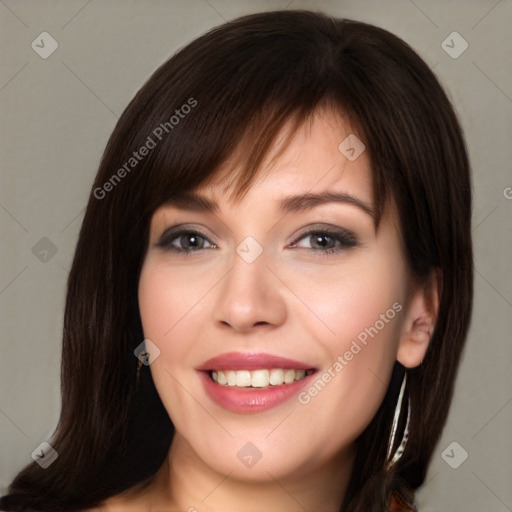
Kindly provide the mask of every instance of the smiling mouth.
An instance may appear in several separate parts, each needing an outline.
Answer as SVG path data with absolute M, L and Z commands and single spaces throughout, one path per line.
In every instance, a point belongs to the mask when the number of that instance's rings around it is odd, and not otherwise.
M 291 384 L 296 381 L 302 380 L 306 377 L 314 373 L 315 370 L 290 369 L 271 368 L 273 369 L 241 370 L 225 370 L 209 371 L 208 374 L 213 381 L 222 386 L 235 388 L 258 389 Z

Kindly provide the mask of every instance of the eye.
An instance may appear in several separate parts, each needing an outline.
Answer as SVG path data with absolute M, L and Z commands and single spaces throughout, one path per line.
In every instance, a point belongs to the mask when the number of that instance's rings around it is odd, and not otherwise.
M 301 235 L 290 247 L 302 249 L 310 249 L 314 252 L 324 255 L 337 254 L 352 247 L 359 245 L 356 236 L 348 230 L 343 228 L 327 228 L 323 227 L 309 230 Z M 213 242 L 204 234 L 196 230 L 177 227 L 166 230 L 155 245 L 158 247 L 180 254 L 187 255 L 207 249 L 214 249 L 218 246 Z M 302 240 L 306 240 L 310 242 L 303 248 L 297 244 Z
M 164 232 L 164 233 L 156 244 L 156 246 L 170 251 L 187 255 L 188 254 L 205 249 L 216 248 L 216 244 L 212 242 L 203 234 L 197 231 L 188 229 L 179 229 L 181 230 L 171 229 Z
M 291 245 L 293 247 L 297 247 L 297 242 L 304 240 L 309 240 L 309 247 L 304 248 L 309 248 L 316 252 L 319 252 L 327 255 L 339 253 L 347 249 L 358 245 L 358 241 L 355 235 L 351 232 L 343 228 L 316 228 L 308 231 L 302 234 L 298 240 Z

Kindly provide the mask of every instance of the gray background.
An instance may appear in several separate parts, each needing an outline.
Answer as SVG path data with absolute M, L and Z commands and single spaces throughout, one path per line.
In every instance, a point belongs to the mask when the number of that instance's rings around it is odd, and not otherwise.
M 508 1 L 330 1 L 229 1 L 225 0 L 159 1 L 26 1 L 0 0 L 1 74 L 0 78 L 1 166 L 0 220 L 2 232 L 2 249 L 0 283 L 1 330 L 0 407 L 0 493 L 4 493 L 11 478 L 24 466 L 40 443 L 49 439 L 56 425 L 60 408 L 59 382 L 62 320 L 66 281 L 87 198 L 104 146 L 121 112 L 146 79 L 173 52 L 213 26 L 242 14 L 273 9 L 309 8 L 382 26 L 408 41 L 437 73 L 459 112 L 468 143 L 473 169 L 474 200 L 473 229 L 476 263 L 474 316 L 449 419 L 418 500 L 421 511 L 512 511 L 512 422 L 511 349 L 512 287 L 509 269 L 512 244 L 511 115 L 512 111 L 511 46 L 512 3 Z M 45 30 L 60 44 L 52 55 L 43 60 L 30 45 Z M 455 30 L 470 46 L 457 58 L 450 57 L 441 44 Z M 446 43 L 459 50 L 463 41 L 448 39 Z

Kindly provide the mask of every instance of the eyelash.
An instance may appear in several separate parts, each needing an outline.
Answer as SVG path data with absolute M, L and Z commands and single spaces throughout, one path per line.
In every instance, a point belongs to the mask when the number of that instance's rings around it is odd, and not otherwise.
M 193 253 L 211 249 L 216 247 L 215 243 L 210 241 L 206 235 L 198 231 L 191 229 L 182 229 L 175 231 L 171 229 L 163 233 L 156 246 L 175 253 L 188 256 Z M 339 254 L 345 250 L 359 245 L 356 236 L 348 230 L 343 228 L 315 228 L 303 233 L 290 245 L 293 247 L 301 240 L 308 237 L 317 236 L 331 238 L 341 243 L 338 248 L 320 249 L 310 249 L 315 253 L 321 253 L 322 256 L 327 256 Z M 172 242 L 184 235 L 192 235 L 202 237 L 214 246 L 213 247 L 192 250 L 180 249 L 172 245 Z

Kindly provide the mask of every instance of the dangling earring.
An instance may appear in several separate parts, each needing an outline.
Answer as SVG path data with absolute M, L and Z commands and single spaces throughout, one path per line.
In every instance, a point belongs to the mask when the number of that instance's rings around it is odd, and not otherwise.
M 395 411 L 392 427 L 390 440 L 388 446 L 386 471 L 399 460 L 403 453 L 408 440 L 409 432 L 410 410 L 410 399 L 407 400 L 407 419 L 402 440 L 391 460 L 390 461 L 391 453 L 394 443 L 402 406 L 404 393 L 407 380 L 407 373 L 405 371 Z

